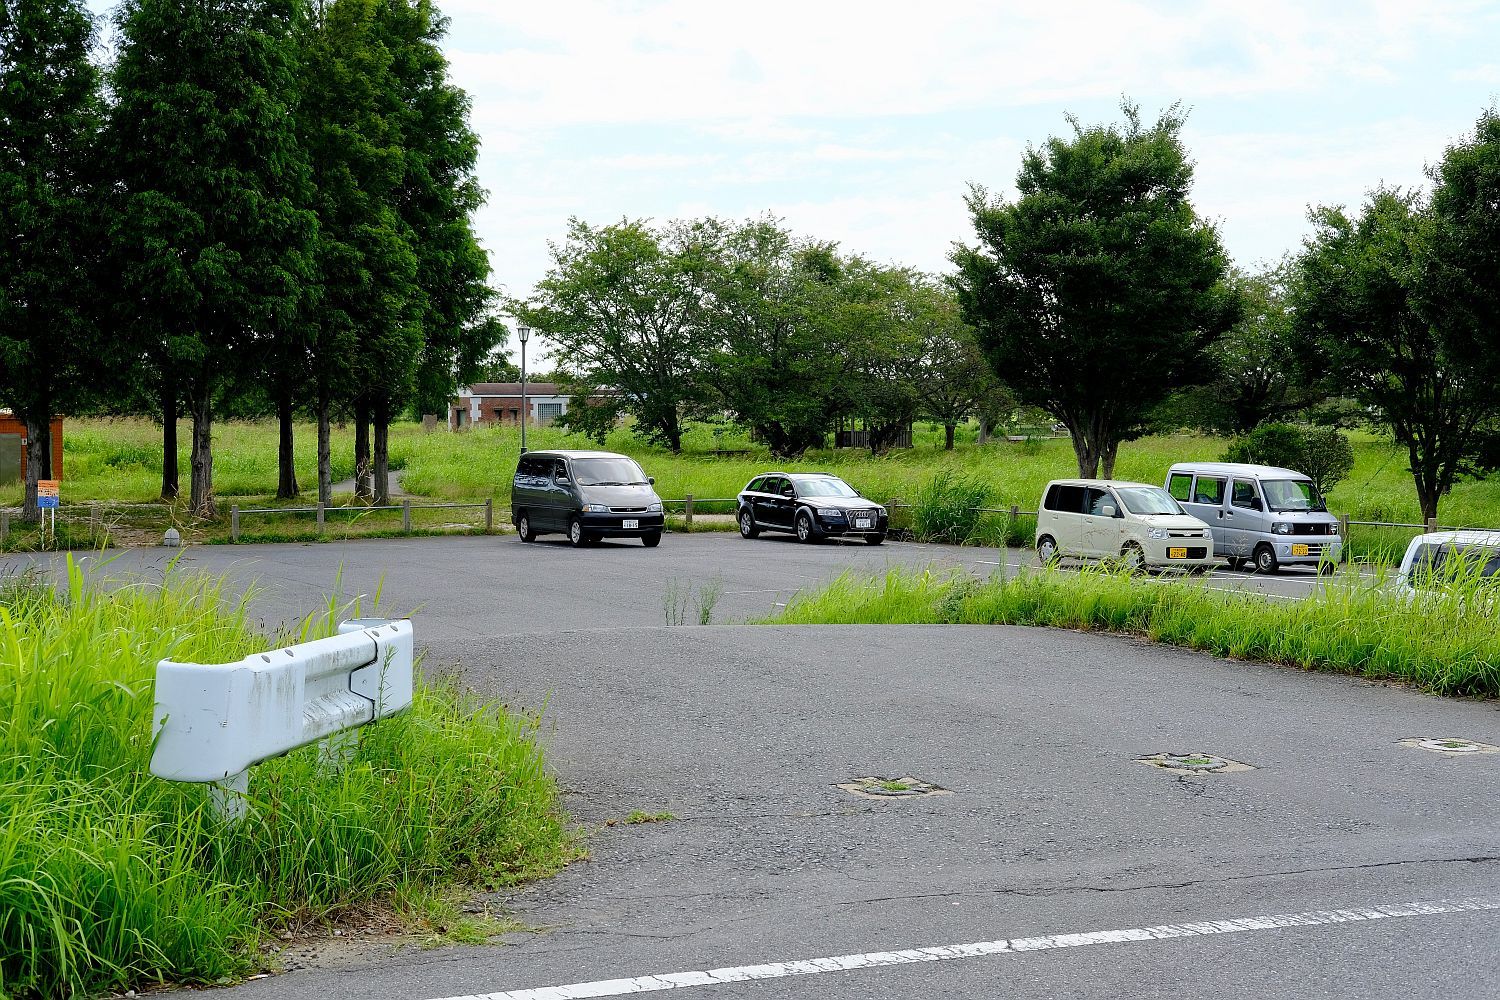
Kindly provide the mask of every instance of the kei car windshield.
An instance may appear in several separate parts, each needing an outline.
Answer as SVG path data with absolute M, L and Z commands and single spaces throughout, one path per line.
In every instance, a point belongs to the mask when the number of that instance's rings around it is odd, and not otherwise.
M 1326 507 L 1311 482 L 1303 480 L 1262 480 L 1261 484 L 1269 508 L 1275 512 L 1324 511 Z
M 833 497 L 852 498 L 860 496 L 857 492 L 841 480 L 831 477 L 813 479 L 797 480 L 795 484 L 799 496 L 808 497 Z
M 623 485 L 643 485 L 647 483 L 646 477 L 639 466 L 633 460 L 626 458 L 587 458 L 575 459 L 572 463 L 577 482 L 582 486 Z
M 1165 489 L 1154 487 L 1137 487 L 1117 490 L 1121 500 L 1127 510 L 1136 515 L 1169 515 L 1186 513 L 1175 500 Z

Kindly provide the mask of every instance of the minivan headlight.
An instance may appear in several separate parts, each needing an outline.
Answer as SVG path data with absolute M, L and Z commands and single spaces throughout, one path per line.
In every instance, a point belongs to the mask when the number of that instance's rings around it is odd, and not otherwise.
M 1293 525 L 1286 522 L 1275 522 L 1272 526 L 1272 531 L 1277 534 L 1288 535 L 1292 533 L 1293 529 Z
M 663 504 L 660 500 L 649 503 L 646 509 L 647 513 L 659 513 L 663 512 Z
M 1160 528 L 1151 528 L 1148 532 L 1148 538 L 1156 540 L 1168 538 L 1168 533 L 1166 529 Z
M 606 505 L 593 503 L 584 506 L 582 511 L 589 513 L 608 513 L 609 509 Z

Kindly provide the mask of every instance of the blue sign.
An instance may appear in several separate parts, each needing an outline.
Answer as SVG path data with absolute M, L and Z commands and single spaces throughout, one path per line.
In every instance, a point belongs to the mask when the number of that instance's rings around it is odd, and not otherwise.
M 60 497 L 52 497 L 42 496 L 37 499 L 39 509 L 55 509 L 60 507 Z

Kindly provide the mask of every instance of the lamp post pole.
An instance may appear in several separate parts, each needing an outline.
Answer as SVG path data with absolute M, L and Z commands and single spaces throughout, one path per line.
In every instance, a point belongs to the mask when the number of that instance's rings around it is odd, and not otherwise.
M 516 327 L 521 347 L 521 397 L 520 426 L 521 430 L 520 451 L 523 455 L 527 451 L 526 438 L 526 428 L 528 421 L 526 346 L 532 330 L 528 325 L 521 324 Z

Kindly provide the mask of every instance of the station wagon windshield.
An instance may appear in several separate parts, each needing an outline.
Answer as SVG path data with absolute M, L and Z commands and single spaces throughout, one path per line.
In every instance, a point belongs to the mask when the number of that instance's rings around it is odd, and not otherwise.
M 806 497 L 836 497 L 853 498 L 858 496 L 857 492 L 840 480 L 836 478 L 829 477 L 809 480 L 797 480 L 796 484 L 798 495 Z
M 1326 507 L 1311 482 L 1299 480 L 1263 480 L 1261 484 L 1269 509 L 1278 512 L 1313 511 L 1325 511 Z
M 634 461 L 627 458 L 587 458 L 585 459 L 574 459 L 572 463 L 577 483 L 582 486 L 635 485 L 644 485 L 647 481 L 641 469 Z
M 1412 582 L 1417 585 L 1436 586 L 1450 584 L 1458 581 L 1479 580 L 1490 583 L 1500 576 L 1500 550 L 1483 546 L 1456 546 L 1444 545 L 1422 545 L 1416 553 L 1411 572 Z
M 1185 513 L 1174 498 L 1164 489 L 1153 487 L 1139 487 L 1117 490 L 1121 501 L 1131 513 L 1144 516 L 1181 514 Z

